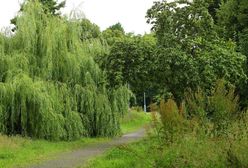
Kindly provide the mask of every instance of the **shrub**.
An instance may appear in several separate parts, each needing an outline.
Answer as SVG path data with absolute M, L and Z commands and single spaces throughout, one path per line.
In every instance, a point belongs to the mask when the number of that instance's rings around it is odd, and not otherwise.
M 214 128 L 213 128 L 216 134 L 228 133 L 226 131 L 228 126 L 232 120 L 236 118 L 238 115 L 239 106 L 238 99 L 239 101 L 238 96 L 235 95 L 235 88 L 231 85 L 227 85 L 224 80 L 218 80 L 216 83 L 215 87 L 212 91 L 210 95 L 207 95 L 203 90 L 199 88 L 194 92 L 190 90 L 187 91 L 185 95 L 187 109 L 188 117 L 191 118 L 198 118 L 200 124 L 205 127 L 207 126 L 210 121 L 214 124 Z
M 159 110 L 159 105 L 158 107 L 157 103 L 151 103 L 149 106 L 151 112 L 158 112 Z
M 239 105 L 238 104 L 238 96 L 235 95 L 235 88 L 232 86 L 226 86 L 224 80 L 218 80 L 216 84 L 215 88 L 212 94 L 209 98 L 209 106 L 208 104 L 209 116 L 212 121 L 213 121 L 216 131 L 220 131 L 221 132 L 225 131 L 231 121 L 237 114 Z
M 187 109 L 188 114 L 187 114 L 189 118 L 193 118 L 196 117 L 203 121 L 204 120 L 206 119 L 207 115 L 207 106 L 208 102 L 206 94 L 198 87 L 196 91 L 194 92 L 190 89 L 185 93 L 185 97 Z
M 166 103 L 163 99 L 160 103 L 160 107 L 159 114 L 160 112 L 160 117 L 162 124 L 165 138 L 168 142 L 172 142 L 182 133 L 185 128 L 184 127 L 185 122 L 183 116 L 179 114 L 179 110 L 175 101 L 171 99 L 168 99 L 168 100 Z

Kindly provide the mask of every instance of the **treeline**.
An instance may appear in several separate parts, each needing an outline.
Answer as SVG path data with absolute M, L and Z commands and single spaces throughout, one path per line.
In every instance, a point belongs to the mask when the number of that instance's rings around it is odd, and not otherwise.
M 162 100 L 173 99 L 180 108 L 186 98 L 184 93 L 189 89 L 196 92 L 200 87 L 207 96 L 211 96 L 217 80 L 221 79 L 225 81 L 225 85 L 235 87 L 235 94 L 240 94 L 239 109 L 247 107 L 247 95 L 248 91 L 247 82 L 247 58 L 248 54 L 246 46 L 248 34 L 247 27 L 247 10 L 248 6 L 245 0 L 236 1 L 232 0 L 221 1 L 217 0 L 196 0 L 192 1 L 182 0 L 177 0 L 173 2 L 162 1 L 156 2 L 147 12 L 147 22 L 153 26 L 150 34 L 138 35 L 131 33 L 126 33 L 120 23 L 116 24 L 101 32 L 99 27 L 88 20 L 77 16 L 70 18 L 61 17 L 59 10 L 65 3 L 57 4 L 54 0 L 46 1 L 41 0 L 37 1 L 26 0 L 22 6 L 19 15 L 11 21 L 15 26 L 12 33 L 7 31 L 0 34 L 0 132 L 7 134 L 19 134 L 33 137 L 51 139 L 72 139 L 82 136 L 95 136 L 116 135 L 119 131 L 119 118 L 127 111 L 130 94 L 127 87 L 134 93 L 136 99 L 132 99 L 130 105 L 143 106 L 143 93 L 146 93 L 148 103 L 154 102 L 158 103 Z
M 143 93 L 146 92 L 148 102 L 158 102 L 162 99 L 174 98 L 178 105 L 185 99 L 185 91 L 189 88 L 195 92 L 199 86 L 210 95 L 214 87 L 217 80 L 221 79 L 225 80 L 227 85 L 231 84 L 236 87 L 235 92 L 240 95 L 240 102 L 241 108 L 247 107 L 247 93 L 248 89 L 247 84 L 247 58 L 248 54 L 246 50 L 248 17 L 247 12 L 248 6 L 245 0 L 238 1 L 232 0 L 223 1 L 215 0 L 203 1 L 205 0 L 195 0 L 191 1 L 183 0 L 177 0 L 173 2 L 157 1 L 147 12 L 147 22 L 153 26 L 151 34 L 146 34 L 142 36 L 129 33 L 124 33 L 120 26 L 115 25 L 102 32 L 102 34 L 110 46 L 110 51 L 96 60 L 107 73 L 110 87 L 129 84 L 130 88 L 136 95 L 137 105 L 143 106 Z

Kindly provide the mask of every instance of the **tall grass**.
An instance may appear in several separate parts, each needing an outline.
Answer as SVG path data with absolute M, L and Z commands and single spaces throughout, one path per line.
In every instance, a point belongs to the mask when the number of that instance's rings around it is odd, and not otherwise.
M 210 122 L 214 125 L 214 129 L 215 133 L 226 133 L 227 128 L 229 124 L 237 118 L 241 113 L 240 111 L 239 113 L 239 98 L 235 93 L 235 89 L 233 86 L 226 84 L 224 80 L 218 80 L 210 95 L 207 95 L 203 90 L 199 88 L 194 92 L 190 90 L 186 92 L 185 96 L 186 100 L 187 112 L 189 118 L 198 118 L 198 119 L 201 123 L 199 124 L 207 126 L 205 125 Z
M 248 141 L 248 112 L 242 112 L 239 108 L 238 97 L 235 93 L 234 88 L 223 81 L 219 80 L 210 94 L 199 88 L 195 91 L 189 90 L 185 95 L 185 101 L 178 106 L 174 99 L 162 100 L 157 108 L 158 112 L 152 112 L 152 130 L 150 130 L 150 136 L 140 142 L 115 148 L 104 155 L 90 162 L 87 167 L 101 168 L 106 167 L 150 167 L 148 168 L 161 167 L 165 168 L 174 167 L 207 167 L 211 168 L 215 167 L 222 168 L 228 167 L 233 168 L 240 167 L 244 168 L 248 166 L 248 154 L 247 149 Z
M 164 135 L 167 142 L 172 142 L 181 134 L 183 130 L 184 120 L 183 116 L 179 113 L 179 110 L 177 105 L 175 101 L 171 99 L 168 99 L 166 103 L 163 99 L 160 103 L 160 108 L 159 112 L 160 114 L 160 118 L 162 123 Z

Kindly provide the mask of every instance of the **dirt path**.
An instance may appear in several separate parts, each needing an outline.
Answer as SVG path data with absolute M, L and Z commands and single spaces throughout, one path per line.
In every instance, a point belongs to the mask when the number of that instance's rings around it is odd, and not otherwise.
M 145 129 L 141 129 L 135 132 L 124 135 L 122 137 L 116 138 L 108 142 L 101 143 L 87 146 L 81 149 L 76 150 L 71 152 L 61 154 L 59 157 L 54 160 L 50 160 L 45 162 L 38 165 L 32 166 L 29 168 L 75 168 L 78 166 L 83 166 L 86 162 L 89 159 L 96 156 L 101 154 L 107 150 L 118 145 L 130 143 L 139 140 L 145 136 Z

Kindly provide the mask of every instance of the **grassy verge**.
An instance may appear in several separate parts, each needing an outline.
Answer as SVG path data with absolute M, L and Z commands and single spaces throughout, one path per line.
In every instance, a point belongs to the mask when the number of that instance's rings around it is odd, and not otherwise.
M 238 111 L 239 107 L 237 102 L 237 98 L 234 94 L 234 90 L 226 90 L 225 83 L 220 83 L 220 85 L 216 86 L 215 91 L 211 96 L 203 96 L 208 95 L 200 91 L 193 93 L 187 97 L 185 105 L 178 107 L 176 102 L 172 99 L 160 102 L 159 111 L 159 115 L 157 118 L 155 113 L 153 113 L 153 123 L 149 138 L 140 142 L 124 146 L 120 146 L 110 151 L 104 155 L 93 160 L 88 164 L 87 168 L 123 168 L 127 167 L 140 168 L 146 167 L 147 168 L 199 168 L 248 168 L 248 129 L 247 125 L 248 121 L 248 112 L 242 111 Z
M 17 137 L 9 137 L 0 135 L 0 167 L 8 168 L 15 167 L 25 167 L 31 163 L 37 163 L 41 161 L 55 157 L 58 153 L 72 150 L 90 144 L 109 140 L 106 138 L 83 138 L 83 139 L 71 142 L 52 142 L 44 140 L 32 140 L 27 138 Z
M 132 111 L 130 112 L 125 116 L 124 117 L 121 121 L 121 127 L 122 133 L 127 133 L 132 132 L 138 129 L 147 124 L 151 121 L 150 113 L 140 112 Z
M 128 145 L 124 146 L 119 146 L 107 152 L 102 156 L 100 156 L 88 162 L 87 166 L 82 166 L 82 168 L 110 168 L 108 167 L 115 168 L 126 168 L 130 167 L 137 168 L 139 164 L 140 167 L 147 168 L 147 164 L 149 161 L 150 156 L 146 153 L 149 147 L 147 146 L 149 141 L 145 140 L 142 140 L 142 141 Z M 143 158 L 146 156 L 148 158 Z M 140 157 L 143 159 L 138 159 Z
M 103 142 L 110 140 L 109 138 L 83 138 L 79 140 L 70 142 L 52 142 L 44 140 L 33 140 L 28 138 L 18 137 L 11 137 L 0 135 L 0 167 L 9 168 L 16 167 L 20 168 L 21 167 L 25 167 L 31 163 L 34 164 L 57 156 L 57 154 L 62 152 L 69 151 L 79 148 L 89 144 Z M 121 124 L 122 133 L 127 133 L 138 129 L 143 126 L 149 122 L 149 115 L 141 112 L 135 112 L 133 111 L 128 114 L 122 119 Z
M 171 168 L 169 167 L 194 168 L 203 167 L 210 168 L 214 167 L 218 168 L 235 167 L 248 167 L 248 154 L 247 150 L 248 144 L 246 140 L 237 141 L 233 143 L 232 149 L 230 149 L 230 144 L 224 139 L 215 139 L 205 138 L 199 139 L 193 136 L 186 136 L 178 142 L 168 145 L 162 144 L 155 138 L 149 138 L 136 143 L 131 144 L 126 146 L 120 146 L 113 149 L 109 151 L 104 155 L 90 161 L 88 165 L 83 168 L 126 168 L 130 167 L 137 168 L 151 168 L 156 167 Z

